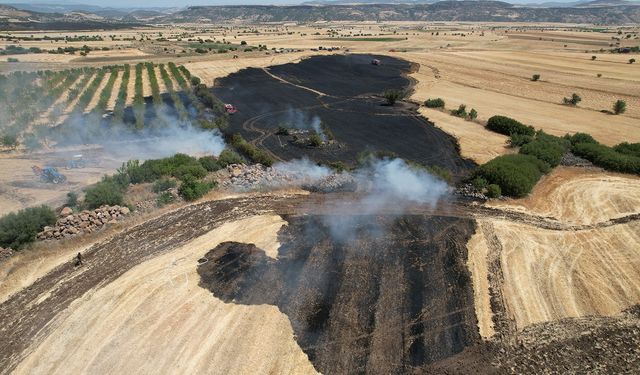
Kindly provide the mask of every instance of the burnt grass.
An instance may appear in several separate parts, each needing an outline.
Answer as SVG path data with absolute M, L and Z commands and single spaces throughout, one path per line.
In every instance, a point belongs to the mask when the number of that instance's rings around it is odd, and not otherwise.
M 388 216 L 305 216 L 287 217 L 288 224 L 279 233 L 280 247 L 277 260 L 267 257 L 263 251 L 252 244 L 224 242 L 204 255 L 209 261 L 198 266 L 202 285 L 223 301 L 249 305 L 269 304 L 277 306 L 290 320 L 297 342 L 319 372 L 330 374 L 352 374 L 356 373 L 389 374 L 405 373 L 450 356 L 480 341 L 473 304 L 473 292 L 469 273 L 466 267 L 466 243 L 476 228 L 472 219 L 420 215 Z
M 342 161 L 352 165 L 356 163 L 358 154 L 364 151 L 378 151 L 391 152 L 400 157 L 427 165 L 436 165 L 451 171 L 455 176 L 463 175 L 473 167 L 474 163 L 461 157 L 455 139 L 433 125 L 417 113 L 416 106 L 405 102 L 388 107 L 382 95 L 387 89 L 411 90 L 412 82 L 406 75 L 413 67 L 409 62 L 385 56 L 363 55 L 331 55 L 313 57 L 300 62 L 281 65 L 268 68 L 270 73 L 288 82 L 283 82 L 271 76 L 264 69 L 250 68 L 217 80 L 213 89 L 214 94 L 224 102 L 233 104 L 239 111 L 230 118 L 230 132 L 238 132 L 247 140 L 265 148 L 278 158 L 284 160 L 306 157 L 318 162 L 329 162 Z M 291 126 L 295 116 L 308 119 L 319 118 L 333 133 L 337 146 L 315 148 L 298 146 L 288 138 L 276 134 L 279 125 Z M 373 58 L 381 59 L 382 64 L 378 66 L 370 64 Z M 310 90 L 320 91 L 322 95 Z

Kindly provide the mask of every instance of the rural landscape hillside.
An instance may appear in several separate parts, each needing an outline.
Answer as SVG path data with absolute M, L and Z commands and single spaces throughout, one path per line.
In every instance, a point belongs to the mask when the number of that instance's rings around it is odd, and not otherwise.
M 640 65 L 640 6 L 630 1 L 600 1 L 563 3 L 517 4 L 489 1 L 315 2 L 289 6 L 269 5 L 132 7 L 62 4 L 13 4 L 0 6 L 0 374 L 634 374 L 640 366 Z

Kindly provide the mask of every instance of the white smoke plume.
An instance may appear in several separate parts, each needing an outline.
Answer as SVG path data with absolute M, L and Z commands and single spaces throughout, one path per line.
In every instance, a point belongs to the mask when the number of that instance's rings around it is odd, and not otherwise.
M 316 115 L 312 115 L 303 111 L 293 108 L 289 108 L 286 113 L 284 120 L 285 126 L 301 130 L 313 131 L 321 137 L 323 141 L 326 141 L 326 136 L 323 131 L 321 124 L 321 119 Z
M 125 160 L 134 159 L 143 160 L 160 158 L 182 153 L 195 156 L 206 155 L 218 156 L 224 149 L 226 145 L 220 132 L 216 129 L 209 130 L 196 127 L 189 121 L 182 121 L 173 116 L 166 114 L 170 112 L 165 106 L 155 107 L 156 117 L 145 122 L 144 129 L 136 129 L 130 124 L 110 123 L 105 127 L 100 116 L 88 115 L 75 115 L 65 121 L 61 128 L 63 135 L 62 144 L 96 144 L 104 146 L 105 152 L 119 159 Z M 53 134 L 57 134 L 54 129 Z
M 313 182 L 321 180 L 329 176 L 333 173 L 331 169 L 327 167 L 318 165 L 314 163 L 307 158 L 297 159 L 286 162 L 277 163 L 272 167 L 279 173 L 289 175 L 296 183 L 305 182 Z
M 357 171 L 355 176 L 360 190 L 363 194 L 351 199 L 347 198 L 337 203 L 332 203 L 334 207 L 328 207 L 328 211 L 344 212 L 344 207 L 353 207 L 353 213 L 323 216 L 323 222 L 330 231 L 331 235 L 337 242 L 344 243 L 356 238 L 357 231 L 366 230 L 369 237 L 379 237 L 385 235 L 385 229 L 371 221 L 371 217 L 382 215 L 387 216 L 400 216 L 406 213 L 410 207 L 419 205 L 432 209 L 436 207 L 439 201 L 447 196 L 449 190 L 446 183 L 422 169 L 410 166 L 403 159 L 384 159 L 371 162 L 365 167 Z

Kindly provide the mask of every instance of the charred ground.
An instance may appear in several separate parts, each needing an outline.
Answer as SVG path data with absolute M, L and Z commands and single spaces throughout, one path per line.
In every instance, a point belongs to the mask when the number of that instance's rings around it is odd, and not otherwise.
M 373 373 L 386 374 L 403 373 L 462 351 L 467 346 L 479 342 L 470 277 L 466 267 L 466 243 L 475 230 L 473 219 L 417 215 L 405 215 L 400 217 L 386 216 L 299 216 L 286 218 L 289 223 L 280 234 L 281 245 L 277 259 L 268 258 L 263 251 L 250 244 L 226 242 L 213 249 L 205 257 L 210 260 L 199 267 L 201 285 L 226 302 L 275 305 L 289 317 L 297 340 L 316 368 L 323 373 Z
M 230 120 L 230 131 L 240 133 L 249 141 L 265 148 L 278 159 L 289 160 L 306 156 L 316 161 L 341 161 L 352 164 L 356 162 L 358 154 L 364 151 L 380 151 L 391 152 L 410 160 L 428 165 L 435 165 L 449 170 L 456 175 L 464 174 L 475 164 L 460 157 L 455 139 L 421 117 L 409 102 L 387 107 L 382 94 L 389 89 L 411 91 L 412 81 L 405 75 L 417 67 L 406 61 L 384 56 L 346 54 L 313 57 L 296 64 L 287 64 L 264 69 L 250 68 L 217 80 L 213 90 L 215 95 L 225 102 L 234 104 L 239 110 Z M 313 148 L 294 145 L 287 139 L 276 134 L 279 125 L 291 125 L 292 119 L 301 117 L 310 120 L 316 118 L 328 127 L 335 137 L 336 146 Z M 370 63 L 373 58 L 381 60 L 382 64 L 377 66 Z

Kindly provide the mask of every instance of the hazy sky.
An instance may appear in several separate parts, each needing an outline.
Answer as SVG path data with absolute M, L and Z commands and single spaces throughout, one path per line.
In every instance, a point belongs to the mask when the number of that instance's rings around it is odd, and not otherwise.
M 0 4 L 5 3 L 20 3 L 43 4 L 81 4 L 94 5 L 104 7 L 182 7 L 193 5 L 245 5 L 252 4 L 269 5 L 273 4 L 280 5 L 292 5 L 299 4 L 307 0 L 194 0 L 188 1 L 166 0 L 106 0 L 12 0 L 0 0 Z M 560 2 L 573 2 L 577 0 L 501 0 L 513 3 L 525 3 Z M 353 0 L 354 3 L 359 0 Z

